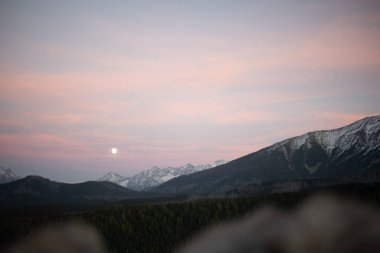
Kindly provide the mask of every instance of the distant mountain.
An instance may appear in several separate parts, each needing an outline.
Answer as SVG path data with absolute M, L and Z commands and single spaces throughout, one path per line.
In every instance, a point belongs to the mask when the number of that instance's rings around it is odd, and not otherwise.
M 311 132 L 295 137 L 283 141 L 215 168 L 199 172 L 173 179 L 155 188 L 154 191 L 161 193 L 198 194 L 202 195 L 213 194 L 222 194 L 237 188 L 241 188 L 247 185 L 258 185 L 270 182 L 282 182 L 296 180 L 323 178 L 343 177 L 351 175 L 357 175 L 363 172 L 380 169 L 380 115 L 363 119 L 341 128 L 336 129 Z
M 196 165 L 188 164 L 183 166 L 177 167 L 164 167 L 166 168 L 152 167 L 151 169 L 143 171 L 131 177 L 124 177 L 112 172 L 108 173 L 97 181 L 107 181 L 112 182 L 131 189 L 136 190 L 148 189 L 159 185 L 171 179 L 184 175 L 186 175 L 197 172 L 216 167 L 227 162 L 223 160 L 218 160 L 214 162 L 202 165 Z
M 105 175 L 97 180 L 98 181 L 105 181 L 115 183 L 124 187 L 126 187 L 129 182 L 130 178 L 122 176 L 118 174 L 113 172 L 110 172 Z
M 37 205 L 53 204 L 72 203 L 100 202 L 121 200 L 138 197 L 139 193 L 110 182 L 99 182 L 91 181 L 80 183 L 72 184 L 56 182 L 39 176 L 28 176 L 23 179 L 0 185 L 0 202 L 5 206 L 14 206 Z
M 16 180 L 20 178 L 14 174 L 11 169 L 5 169 L 1 167 L 0 168 L 0 184 L 11 182 Z

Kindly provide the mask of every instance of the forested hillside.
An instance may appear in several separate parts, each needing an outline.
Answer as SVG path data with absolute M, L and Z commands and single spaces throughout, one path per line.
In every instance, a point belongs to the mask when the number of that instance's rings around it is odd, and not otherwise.
M 89 211 L 63 212 L 58 209 L 38 210 L 32 213 L 25 210 L 2 210 L 0 217 L 0 250 L 8 245 L 46 225 L 70 221 L 80 221 L 95 226 L 103 236 L 108 249 L 112 252 L 171 252 L 177 247 L 190 239 L 198 232 L 213 224 L 241 217 L 264 205 L 273 205 L 283 209 L 290 209 L 312 194 L 321 191 L 351 199 L 355 199 L 368 204 L 380 206 L 380 183 L 372 184 L 347 184 L 327 187 L 319 190 L 276 194 L 254 197 L 197 200 L 177 202 L 134 204 L 135 205 L 125 204 Z

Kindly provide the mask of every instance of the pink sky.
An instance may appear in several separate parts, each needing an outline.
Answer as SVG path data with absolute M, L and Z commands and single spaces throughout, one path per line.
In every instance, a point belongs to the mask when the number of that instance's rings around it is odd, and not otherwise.
M 31 1 L 26 2 L 2 1 L 0 5 L 0 131 L 0 166 L 12 168 L 19 175 L 38 174 L 57 180 L 71 182 L 96 179 L 110 170 L 128 176 L 154 166 L 177 166 L 188 163 L 199 164 L 221 159 L 231 160 L 260 149 L 283 139 L 314 130 L 337 128 L 367 116 L 380 114 L 380 4 L 376 1 L 326 1 L 307 3 L 288 1 L 261 3 L 241 1 L 223 1 L 212 3 L 201 1 L 181 2 L 167 1 L 151 3 L 143 1 L 133 2 L 126 1 L 92 2 L 91 6 L 81 1 L 54 3 L 47 1 Z M 111 147 L 118 147 L 119 153 L 115 156 L 111 155 Z

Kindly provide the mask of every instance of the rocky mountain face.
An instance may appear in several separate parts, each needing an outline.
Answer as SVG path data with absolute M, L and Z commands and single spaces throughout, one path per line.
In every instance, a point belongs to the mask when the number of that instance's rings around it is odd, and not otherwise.
M 109 181 L 134 190 L 139 190 L 148 189 L 159 185 L 172 179 L 180 176 L 187 175 L 197 172 L 216 167 L 227 162 L 223 160 L 218 160 L 214 162 L 202 165 L 195 165 L 189 164 L 178 167 L 170 167 L 160 168 L 155 166 L 148 170 L 143 171 L 131 177 L 124 177 L 112 172 L 108 173 L 97 181 Z
M 199 172 L 171 180 L 155 188 L 154 191 L 165 193 L 198 194 L 202 195 L 213 194 L 222 194 L 245 185 L 259 185 L 263 183 L 322 178 L 342 177 L 380 169 L 380 115 L 363 119 L 339 129 L 310 132 L 303 135 L 288 139 L 215 168 Z
M 11 169 L 5 169 L 1 167 L 0 168 L 0 184 L 11 182 L 16 180 L 20 178 L 14 174 Z
M 13 182 L 0 185 L 0 202 L 8 207 L 13 206 L 42 205 L 51 204 L 76 203 L 85 204 L 83 203 L 96 202 L 115 201 L 138 197 L 139 193 L 134 191 L 110 182 L 102 182 L 90 181 L 82 183 L 71 184 L 52 181 L 43 177 L 35 176 L 28 176 L 24 178 Z

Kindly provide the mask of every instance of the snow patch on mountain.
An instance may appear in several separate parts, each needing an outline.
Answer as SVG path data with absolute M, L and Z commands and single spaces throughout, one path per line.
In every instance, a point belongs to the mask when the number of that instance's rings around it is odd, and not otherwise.
M 5 169 L 1 167 L 0 168 L 0 184 L 5 183 L 11 182 L 19 179 L 19 177 L 14 174 L 11 169 Z
M 315 173 L 320 167 L 322 163 L 320 162 L 319 162 L 314 166 L 309 166 L 306 164 L 305 163 L 305 167 L 309 172 L 311 174 Z

